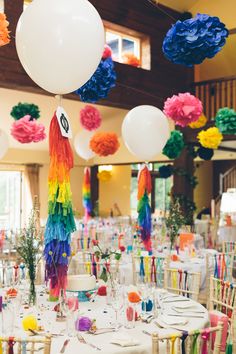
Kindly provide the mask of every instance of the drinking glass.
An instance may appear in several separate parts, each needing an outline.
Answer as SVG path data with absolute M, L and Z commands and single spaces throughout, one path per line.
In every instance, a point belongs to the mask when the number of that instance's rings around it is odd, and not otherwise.
M 113 309 L 115 312 L 115 329 L 118 330 L 120 326 L 120 324 L 118 321 L 118 312 L 123 308 L 124 304 L 124 298 L 122 293 L 118 287 L 114 288 L 113 288 L 111 292 L 111 305 Z

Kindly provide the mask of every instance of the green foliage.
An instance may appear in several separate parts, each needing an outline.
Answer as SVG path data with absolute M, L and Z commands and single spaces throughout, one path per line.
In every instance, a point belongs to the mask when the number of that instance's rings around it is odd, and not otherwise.
M 40 116 L 40 111 L 38 106 L 34 104 L 22 103 L 20 101 L 20 103 L 12 108 L 10 115 L 16 120 L 18 120 L 22 118 L 26 115 L 30 115 L 32 119 L 38 119 Z
M 178 199 L 176 199 L 170 203 L 169 215 L 166 219 L 165 221 L 168 232 L 170 238 L 171 244 L 171 248 L 172 248 L 178 235 L 180 228 L 184 225 L 185 219 L 181 210 L 180 204 Z

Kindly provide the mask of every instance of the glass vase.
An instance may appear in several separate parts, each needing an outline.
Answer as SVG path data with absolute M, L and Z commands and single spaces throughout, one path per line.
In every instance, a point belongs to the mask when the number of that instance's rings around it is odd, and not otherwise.
M 126 306 L 125 307 L 125 328 L 130 329 L 136 328 L 135 327 L 135 322 L 137 314 L 136 305 L 135 303 L 127 302 Z

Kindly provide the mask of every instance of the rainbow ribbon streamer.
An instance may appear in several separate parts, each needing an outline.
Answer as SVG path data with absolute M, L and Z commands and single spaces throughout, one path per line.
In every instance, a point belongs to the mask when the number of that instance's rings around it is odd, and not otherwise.
M 85 211 L 85 223 L 87 223 L 89 218 L 91 214 L 92 209 L 91 200 L 91 194 L 90 175 L 90 170 L 87 166 L 84 171 L 84 175 L 83 186 L 82 190 L 83 204 Z
M 49 141 L 50 163 L 48 181 L 49 194 L 48 199 L 48 218 L 44 238 L 45 247 L 44 252 L 46 267 L 45 273 L 46 277 L 46 281 L 50 280 L 50 288 L 51 298 L 58 298 L 60 291 L 66 289 L 67 282 L 68 260 L 71 254 L 70 244 L 71 238 L 71 233 L 76 230 L 72 207 L 72 197 L 70 185 L 70 171 L 73 166 L 73 153 L 68 138 L 62 136 L 56 115 L 55 113 L 50 123 Z
M 138 215 L 138 223 L 140 228 L 142 240 L 146 249 L 146 250 L 151 251 L 151 226 L 152 228 L 151 219 L 151 208 L 149 202 L 149 195 L 151 192 L 151 178 L 150 173 L 146 165 L 143 165 L 140 170 L 138 177 L 138 209 L 137 207 Z

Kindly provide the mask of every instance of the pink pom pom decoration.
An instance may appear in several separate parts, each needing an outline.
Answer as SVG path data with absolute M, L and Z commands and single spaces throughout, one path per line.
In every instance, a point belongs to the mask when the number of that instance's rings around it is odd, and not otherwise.
M 31 120 L 31 115 L 27 115 L 22 118 L 16 121 L 12 124 L 11 131 L 11 135 L 19 142 L 25 144 L 23 143 L 39 142 L 45 139 L 46 137 L 45 128 L 42 124 L 38 124 L 36 120 L 35 119 Z
M 80 122 L 83 128 L 87 130 L 92 131 L 98 129 L 101 125 L 101 123 L 102 119 L 99 111 L 95 107 L 88 105 L 86 105 L 80 112 Z
M 174 120 L 175 124 L 184 127 L 193 122 L 197 121 L 202 113 L 203 109 L 202 102 L 197 98 L 189 93 L 179 93 L 178 95 L 174 95 L 166 100 L 164 104 L 164 114 L 168 117 Z
M 110 57 L 112 57 L 112 51 L 110 47 L 106 44 L 104 50 L 103 54 L 102 59 L 106 59 Z

